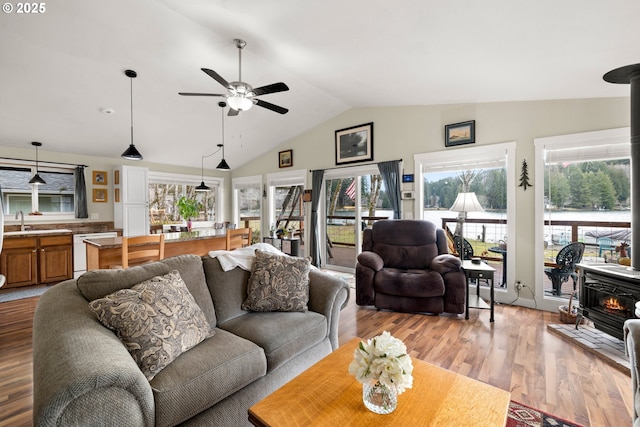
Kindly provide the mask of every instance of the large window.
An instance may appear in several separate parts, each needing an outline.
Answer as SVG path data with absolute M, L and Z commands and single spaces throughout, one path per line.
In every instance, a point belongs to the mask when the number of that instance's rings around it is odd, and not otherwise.
M 537 273 L 541 276 L 536 282 L 541 284 L 538 294 L 544 296 L 539 303 L 545 303 L 544 299 L 554 301 L 567 299 L 574 291 L 573 279 L 563 282 L 559 291 L 553 288 L 548 278 L 543 274 L 545 269 L 553 266 L 559 251 L 571 242 L 583 242 L 585 246 L 582 261 L 590 263 L 616 263 L 620 252 L 615 249 L 630 243 L 630 149 L 628 128 L 544 138 L 535 139 L 537 164 L 541 165 L 536 171 L 536 183 L 539 183 L 536 193 L 537 262 L 540 267 Z
M 496 264 L 496 286 L 500 285 L 506 292 L 513 292 L 513 283 L 517 274 L 517 265 L 509 254 L 516 245 L 515 190 L 515 143 L 502 143 L 469 148 L 460 148 L 432 153 L 415 155 L 416 184 L 415 193 L 416 197 L 414 217 L 431 221 L 439 227 L 444 227 L 450 231 L 449 236 L 462 235 L 472 249 L 474 256 L 481 257 L 490 263 Z M 449 210 L 459 194 L 470 192 L 475 194 L 484 211 L 461 213 Z M 450 248 L 452 252 L 456 251 L 453 237 L 450 241 Z M 460 216 L 465 218 L 464 224 L 458 220 Z M 504 250 L 505 241 L 509 243 Z
M 198 192 L 194 189 L 201 182 L 201 177 L 184 175 L 153 172 L 149 171 L 149 206 L 151 218 L 151 223 L 180 223 L 187 219 L 181 217 L 177 208 L 178 201 L 181 197 L 194 198 L 200 203 L 201 208 L 197 217 L 191 221 L 198 221 L 221 222 L 221 209 L 219 205 L 222 179 L 218 178 L 205 177 L 207 184 L 212 190 L 207 192 Z
M 28 184 L 35 173 L 35 167 L 23 166 L 13 166 L 5 165 L 0 167 L 0 181 L 2 188 L 4 215 L 11 215 L 21 210 L 25 213 L 40 213 L 44 215 L 74 215 L 74 195 L 75 181 L 73 169 L 61 167 L 55 168 L 39 168 L 39 174 L 47 184 L 37 185 Z
M 252 229 L 252 237 L 253 243 L 261 242 L 262 198 L 262 176 L 233 178 L 233 203 L 234 215 L 233 213 L 234 222 L 238 223 L 238 227 L 248 227 Z

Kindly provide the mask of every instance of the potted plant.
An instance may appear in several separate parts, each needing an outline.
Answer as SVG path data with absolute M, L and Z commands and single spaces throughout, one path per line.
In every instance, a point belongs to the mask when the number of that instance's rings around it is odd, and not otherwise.
M 203 205 L 194 198 L 190 198 L 186 196 L 182 196 L 177 203 L 177 208 L 179 213 L 182 218 L 187 220 L 187 226 L 189 231 L 191 230 L 192 218 L 196 217 Z

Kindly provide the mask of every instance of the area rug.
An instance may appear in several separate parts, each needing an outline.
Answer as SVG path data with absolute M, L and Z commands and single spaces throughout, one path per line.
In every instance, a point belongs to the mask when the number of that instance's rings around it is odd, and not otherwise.
M 27 289 L 10 289 L 0 291 L 0 303 L 38 296 L 42 295 L 42 294 L 51 287 L 43 285 L 41 286 L 30 287 Z
M 583 427 L 582 425 L 568 421 L 556 416 L 517 402 L 511 400 L 509 407 L 507 422 L 505 427 Z

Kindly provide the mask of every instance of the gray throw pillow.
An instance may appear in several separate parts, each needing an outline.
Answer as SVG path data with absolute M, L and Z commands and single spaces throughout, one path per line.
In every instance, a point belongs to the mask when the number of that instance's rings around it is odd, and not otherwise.
M 177 270 L 173 270 L 163 276 L 157 276 L 136 285 L 129 289 L 122 289 L 104 297 L 90 302 L 89 306 L 97 315 L 102 324 L 115 332 L 124 344 L 148 380 L 152 379 L 159 372 L 181 354 L 214 334 L 202 311 L 193 298 Z
M 302 312 L 307 311 L 307 305 L 309 297 L 309 274 L 310 264 L 308 260 L 303 258 L 275 254 L 263 251 L 255 250 L 256 258 L 253 265 L 247 288 L 247 298 L 242 305 L 242 309 L 260 312 L 278 311 L 283 312 Z

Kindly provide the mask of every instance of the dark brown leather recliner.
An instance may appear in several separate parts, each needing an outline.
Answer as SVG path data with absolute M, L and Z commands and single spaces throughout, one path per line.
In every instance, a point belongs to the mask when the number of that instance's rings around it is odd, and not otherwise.
M 421 220 L 382 220 L 374 223 L 371 229 L 364 230 L 362 251 L 358 258 L 356 266 L 356 303 L 361 306 L 374 305 L 379 309 L 388 309 L 402 312 L 449 313 L 460 314 L 464 312 L 466 280 L 459 258 L 449 254 L 444 230 L 437 228 L 432 222 Z

